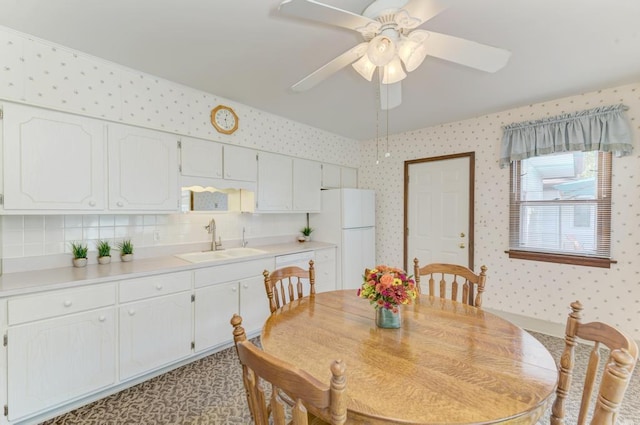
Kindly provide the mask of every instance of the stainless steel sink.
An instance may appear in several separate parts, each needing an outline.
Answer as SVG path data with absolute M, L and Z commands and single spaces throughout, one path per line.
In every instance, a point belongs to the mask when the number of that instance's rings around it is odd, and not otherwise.
M 201 251 L 175 255 L 176 257 L 194 263 L 225 260 L 264 254 L 267 252 L 265 251 L 253 248 L 233 248 L 215 251 Z

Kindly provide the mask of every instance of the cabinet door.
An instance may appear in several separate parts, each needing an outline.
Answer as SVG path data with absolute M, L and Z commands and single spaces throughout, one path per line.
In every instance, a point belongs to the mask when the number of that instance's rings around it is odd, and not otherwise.
M 357 188 L 357 169 L 348 167 L 341 167 L 341 188 Z
M 264 285 L 264 277 L 262 275 L 240 280 L 240 313 L 243 319 L 243 326 L 247 333 L 252 333 L 259 332 L 270 314 L 269 304 Z
M 373 227 L 343 230 L 342 261 L 342 289 L 356 289 L 360 287 L 362 283 L 362 278 L 365 268 L 370 268 L 375 266 L 375 232 Z
M 195 301 L 195 351 L 197 352 L 205 350 L 230 341 L 232 338 L 231 328 L 229 322 L 234 313 L 238 313 L 239 297 L 238 283 L 234 281 L 226 283 L 208 286 L 196 290 Z
M 331 164 L 322 164 L 322 189 L 332 189 L 341 187 L 341 167 L 337 165 Z
M 257 162 L 256 158 L 257 152 L 251 149 L 243 148 L 235 146 L 225 145 L 224 148 L 224 178 L 235 180 L 255 182 L 257 181 Z
M 336 290 L 336 248 L 328 248 L 330 249 L 317 250 L 315 253 L 315 262 L 314 266 L 315 270 L 315 285 L 316 293 L 331 291 Z
M 105 160 L 104 145 L 104 125 L 99 121 L 74 115 L 50 111 L 21 105 L 5 104 L 3 124 L 4 163 L 4 210 L 68 210 L 99 211 L 104 209 L 104 166 Z
M 177 144 L 177 138 L 173 135 L 166 133 L 129 126 L 114 124 L 109 124 L 108 129 L 109 176 L 109 208 L 116 211 L 138 210 L 143 211 L 178 211 L 179 207 Z
M 321 190 L 322 168 L 319 162 L 301 159 L 293 159 L 293 207 L 294 211 L 307 212 L 320 212 L 321 208 Z
M 8 331 L 8 402 L 9 420 L 13 420 L 45 409 L 108 386 L 114 384 L 116 379 L 115 361 L 116 357 L 116 330 L 114 308 L 113 307 L 10 327 Z
M 223 145 L 210 141 L 185 137 L 181 137 L 181 174 L 185 176 L 216 178 L 223 178 Z
M 258 158 L 258 192 L 257 211 L 292 211 L 292 158 L 283 155 L 261 152 Z
M 192 318 L 191 295 L 188 291 L 176 294 L 125 304 L 119 308 L 120 328 L 120 379 L 123 380 L 163 366 L 191 355 L 192 327 Z

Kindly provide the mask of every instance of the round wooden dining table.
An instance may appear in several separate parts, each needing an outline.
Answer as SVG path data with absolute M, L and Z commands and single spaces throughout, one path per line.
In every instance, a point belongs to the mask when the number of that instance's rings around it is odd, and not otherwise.
M 261 333 L 261 345 L 266 352 L 305 370 L 326 384 L 331 378 L 329 366 L 334 359 L 342 359 L 346 365 L 349 424 L 534 424 L 550 404 L 557 380 L 556 364 L 548 350 L 537 340 L 524 330 L 507 321 L 480 309 L 445 299 L 421 295 L 412 305 L 402 306 L 402 324 L 400 329 L 382 329 L 375 326 L 375 311 L 368 301 L 357 296 L 355 290 L 341 290 L 318 294 L 293 301 L 274 312 L 267 320 Z

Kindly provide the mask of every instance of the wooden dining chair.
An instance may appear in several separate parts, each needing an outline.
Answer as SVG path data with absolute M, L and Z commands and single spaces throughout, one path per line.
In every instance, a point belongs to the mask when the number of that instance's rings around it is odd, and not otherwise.
M 286 267 L 272 271 L 264 270 L 263 274 L 265 287 L 271 313 L 287 303 L 304 296 L 303 285 L 302 279 L 306 279 L 309 284 L 309 295 L 315 295 L 315 276 L 314 261 L 310 259 L 308 271 L 296 266 Z
M 435 263 L 429 264 L 421 268 L 418 259 L 414 257 L 414 277 L 418 293 L 422 293 L 421 284 L 421 276 L 428 276 L 428 293 L 431 297 L 436 295 L 436 290 L 435 286 L 437 281 L 439 288 L 439 297 L 458 301 L 458 293 L 461 288 L 461 295 L 460 302 L 480 308 L 482 307 L 482 298 L 485 288 L 487 267 L 483 265 L 479 274 L 464 266 L 452 264 L 440 263 Z M 450 286 L 449 297 L 447 297 L 447 287 Z
M 273 425 L 328 425 L 341 425 L 346 423 L 347 409 L 345 363 L 337 359 L 330 365 L 331 379 L 328 385 L 318 380 L 306 372 L 263 351 L 247 340 L 241 317 L 235 313 L 231 320 L 235 345 L 243 372 L 243 379 L 250 411 L 256 425 L 270 425 L 269 416 Z M 264 391 L 269 387 L 270 395 Z
M 590 425 L 611 425 L 616 423 L 616 417 L 629 382 L 638 357 L 638 348 L 636 343 L 623 333 L 609 325 L 599 322 L 581 323 L 583 306 L 578 300 L 571 304 L 571 312 L 567 320 L 565 342 L 565 348 L 560 360 L 559 369 L 559 377 L 556 393 L 556 398 L 553 404 L 550 421 L 551 425 L 565 425 L 565 401 L 571 387 L 574 364 L 574 350 L 579 338 L 594 343 L 587 367 L 577 424 L 583 425 L 586 419 L 593 391 L 600 360 L 600 344 L 604 345 L 611 351 L 605 364 Z

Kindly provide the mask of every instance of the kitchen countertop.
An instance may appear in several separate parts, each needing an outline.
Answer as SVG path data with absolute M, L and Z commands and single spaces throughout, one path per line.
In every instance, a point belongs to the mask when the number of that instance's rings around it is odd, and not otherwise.
M 155 275 L 165 273 L 183 271 L 272 257 L 280 255 L 334 247 L 334 244 L 312 241 L 301 244 L 296 242 L 257 246 L 254 247 L 267 252 L 262 254 L 204 262 L 192 263 L 174 256 L 166 256 L 136 259 L 130 262 L 113 262 L 106 265 L 92 264 L 83 268 L 69 267 L 21 272 L 5 274 L 0 277 L 0 298 L 63 288 L 68 288 L 90 284 Z

